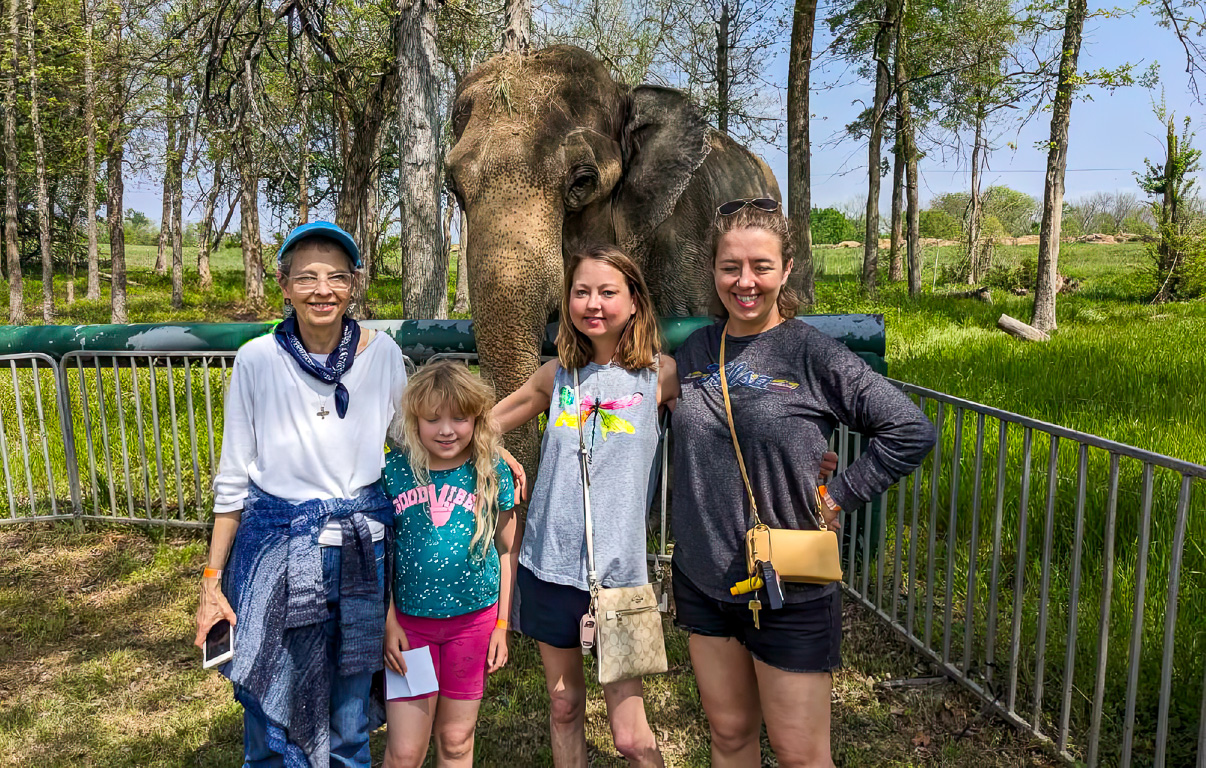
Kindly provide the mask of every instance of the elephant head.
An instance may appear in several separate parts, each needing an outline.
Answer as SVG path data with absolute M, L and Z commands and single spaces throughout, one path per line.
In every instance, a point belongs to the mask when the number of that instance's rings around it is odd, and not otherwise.
M 454 142 L 446 157 L 447 183 L 467 217 L 466 255 L 477 342 L 483 373 L 493 380 L 500 397 L 516 389 L 536 370 L 546 324 L 559 305 L 564 258 L 585 244 L 617 243 L 643 267 L 660 314 L 705 313 L 712 288 L 703 245 L 715 205 L 738 196 L 778 195 L 778 188 L 764 163 L 709 127 L 682 92 L 648 85 L 631 88 L 614 81 L 604 64 L 587 52 L 570 46 L 557 46 L 533 53 L 498 55 L 472 72 L 461 84 L 451 111 Z M 527 464 L 534 456 L 534 441 L 512 442 Z

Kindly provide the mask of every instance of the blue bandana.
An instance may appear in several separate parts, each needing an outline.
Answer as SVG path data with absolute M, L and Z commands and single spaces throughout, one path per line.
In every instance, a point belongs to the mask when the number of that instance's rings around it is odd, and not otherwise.
M 345 418 L 349 402 L 349 392 L 340 379 L 352 368 L 360 337 L 360 330 L 358 322 L 344 316 L 341 336 L 336 348 L 328 357 L 325 365 L 318 363 L 305 349 L 297 330 L 297 321 L 295 317 L 288 317 L 278 324 L 273 332 L 275 340 L 280 347 L 289 353 L 305 372 L 323 382 L 335 384 L 335 402 L 336 412 L 339 418 Z

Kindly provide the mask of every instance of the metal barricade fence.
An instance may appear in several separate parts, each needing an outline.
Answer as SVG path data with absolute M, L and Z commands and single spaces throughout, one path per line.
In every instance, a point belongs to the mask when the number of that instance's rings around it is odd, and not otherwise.
M 3 487 L 0 491 L 0 524 L 71 519 L 78 500 L 78 484 L 70 435 L 71 413 L 64 405 L 59 366 L 52 357 L 41 353 L 24 353 L 0 356 L 0 466 L 3 472 Z
M 1206 766 L 1206 550 L 1206 494 L 1192 492 L 1206 475 L 1206 468 L 896 381 L 928 414 L 941 435 L 923 466 L 864 508 L 843 513 L 845 592 L 904 637 L 922 655 L 1007 720 L 1054 745 L 1065 759 L 1096 765 Z M 843 428 L 835 436 L 840 471 L 860 454 L 858 435 Z
M 901 635 L 919 653 L 1013 724 L 1053 743 L 1066 759 L 1095 765 L 1206 765 L 1206 493 L 1192 494 L 1206 468 L 896 381 L 934 421 L 941 439 L 922 467 L 861 509 L 842 512 L 845 592 Z M 72 519 L 193 527 L 208 525 L 219 450 L 225 384 L 234 352 L 75 352 L 66 353 L 59 364 L 44 354 L 0 355 L 0 470 L 0 523 Z M 650 560 L 668 561 L 669 455 L 661 452 L 660 521 L 652 520 Z M 843 427 L 832 437 L 841 470 L 862 454 L 862 437 Z
M 80 488 L 79 515 L 82 519 L 186 527 L 208 526 L 212 504 L 212 480 L 218 464 L 225 384 L 234 353 L 201 352 L 155 353 L 81 350 L 64 354 L 60 366 L 66 400 L 75 416 L 71 438 L 75 444 Z

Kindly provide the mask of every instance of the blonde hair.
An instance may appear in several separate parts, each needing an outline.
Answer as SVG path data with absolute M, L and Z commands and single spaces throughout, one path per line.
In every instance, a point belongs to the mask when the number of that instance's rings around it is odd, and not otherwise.
M 712 232 L 711 252 L 714 271 L 720 241 L 723 236 L 734 231 L 748 229 L 762 229 L 779 240 L 782 264 L 785 269 L 792 259 L 794 251 L 791 222 L 782 214 L 781 209 L 771 212 L 764 211 L 752 205 L 748 205 L 732 215 L 716 215 Z M 790 285 L 784 284 L 779 291 L 776 302 L 776 307 L 781 318 L 785 320 L 795 317 L 799 307 L 799 297 Z M 714 295 L 712 304 L 713 314 L 727 319 L 728 313 L 718 296 Z
M 492 413 L 495 397 L 494 391 L 488 384 L 472 374 L 466 365 L 456 361 L 445 360 L 430 363 L 422 367 L 410 380 L 402 398 L 400 410 L 390 431 L 392 439 L 404 447 L 418 484 L 423 485 L 430 483 L 430 455 L 419 438 L 419 419 L 437 412 L 445 406 L 464 417 L 474 419 L 474 428 L 470 446 L 470 458 L 476 471 L 475 531 L 470 543 L 471 550 L 480 546 L 480 555 L 484 557 L 488 553 L 497 522 L 500 479 L 495 465 L 502 446 L 500 433 Z
M 654 367 L 661 348 L 661 340 L 650 294 L 640 270 L 632 259 L 614 245 L 595 245 L 579 251 L 570 258 L 566 266 L 561 300 L 559 327 L 556 341 L 559 361 L 562 367 L 571 371 L 585 366 L 594 356 L 592 341 L 574 326 L 569 311 L 570 297 L 577 268 L 588 259 L 599 261 L 616 269 L 624 278 L 636 309 L 622 333 L 614 357 L 624 369 L 635 370 Z

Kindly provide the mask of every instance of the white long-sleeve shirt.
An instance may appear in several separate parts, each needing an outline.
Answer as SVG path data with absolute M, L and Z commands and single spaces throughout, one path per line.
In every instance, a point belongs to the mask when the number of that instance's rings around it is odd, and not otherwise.
M 221 457 L 214 485 L 216 515 L 241 509 L 252 482 L 267 493 L 295 503 L 315 499 L 352 498 L 379 479 L 385 462 L 384 441 L 407 381 L 402 352 L 390 336 L 376 332 L 342 380 L 349 392 L 349 406 L 344 419 L 337 417 L 333 394 L 336 385 L 324 383 L 304 372 L 270 334 L 245 343 L 236 356 L 226 396 Z M 320 544 L 339 544 L 338 528 L 321 533 Z M 383 534 L 374 530 L 375 540 Z

